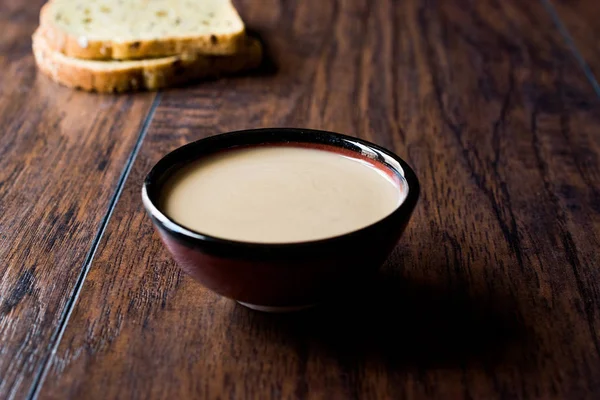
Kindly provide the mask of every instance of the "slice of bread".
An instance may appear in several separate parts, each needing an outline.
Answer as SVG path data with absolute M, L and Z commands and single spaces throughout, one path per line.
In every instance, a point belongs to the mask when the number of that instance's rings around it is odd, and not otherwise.
M 49 47 L 44 37 L 37 32 L 33 36 L 33 50 L 35 59 L 39 69 L 55 81 L 66 86 L 91 91 L 115 93 L 138 90 L 154 90 L 182 85 L 197 80 L 231 74 L 256 67 L 261 63 L 262 49 L 260 42 L 256 39 L 248 38 L 237 54 L 226 56 L 186 55 L 143 60 L 123 61 L 101 61 L 76 59 L 55 51 Z
M 112 59 L 121 60 L 171 56 L 189 52 L 216 55 L 232 54 L 237 52 L 239 47 L 244 45 L 245 28 L 243 22 L 230 0 L 52 0 L 44 5 L 40 13 L 41 34 L 44 35 L 50 48 L 71 57 L 85 59 L 108 60 Z

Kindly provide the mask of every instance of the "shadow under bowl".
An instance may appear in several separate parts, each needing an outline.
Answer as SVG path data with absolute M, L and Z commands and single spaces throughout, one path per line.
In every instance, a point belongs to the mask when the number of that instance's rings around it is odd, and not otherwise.
M 268 312 L 286 312 L 304 309 L 332 297 L 348 295 L 348 291 L 374 274 L 385 261 L 399 240 L 419 198 L 419 183 L 412 169 L 400 158 L 388 150 L 366 141 L 332 132 L 289 128 L 268 128 L 239 131 L 217 135 L 196 141 L 178 148 L 161 159 L 147 175 L 142 191 L 143 204 L 164 244 L 184 271 L 210 290 L 237 301 L 247 307 Z M 211 154 L 239 146 L 257 146 L 266 144 L 279 145 L 284 144 L 318 148 L 364 160 L 385 173 L 402 181 L 407 191 L 405 199 L 391 214 L 364 228 L 342 235 L 320 240 L 292 243 L 252 243 L 219 238 L 191 230 L 171 219 L 161 211 L 161 201 L 166 183 L 175 172 L 189 163 Z

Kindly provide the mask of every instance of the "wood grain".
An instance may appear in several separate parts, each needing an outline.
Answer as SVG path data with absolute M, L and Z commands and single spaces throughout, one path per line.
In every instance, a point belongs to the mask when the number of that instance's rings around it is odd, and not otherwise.
M 597 398 L 600 394 L 599 303 L 600 176 L 598 123 L 600 103 L 541 3 L 512 0 L 305 1 L 296 3 L 272 0 L 240 3 L 241 16 L 265 37 L 278 69 L 275 74 L 224 80 L 186 90 L 166 92 L 107 230 L 41 392 L 41 398 L 203 398 L 310 399 L 383 398 Z M 422 182 L 422 200 L 403 239 L 376 282 L 369 283 L 354 297 L 307 313 L 281 316 L 255 313 L 207 291 L 180 272 L 161 245 L 143 211 L 139 192 L 144 175 L 163 154 L 188 141 L 233 129 L 283 125 L 328 129 L 360 136 L 395 150 L 413 166 Z
M 600 9 L 596 0 L 544 0 L 552 5 L 564 26 L 573 40 L 576 51 L 580 52 L 583 58 L 590 68 L 596 80 L 600 78 L 600 26 L 598 22 L 600 19 Z
M 31 52 L 30 36 L 36 26 L 41 1 L 0 1 L 0 71 L 0 233 L 0 398 L 24 398 L 41 371 L 55 343 L 60 326 L 88 253 L 108 208 L 123 169 L 137 139 L 140 126 L 152 102 L 153 95 L 106 97 L 83 94 L 59 87 L 37 73 Z

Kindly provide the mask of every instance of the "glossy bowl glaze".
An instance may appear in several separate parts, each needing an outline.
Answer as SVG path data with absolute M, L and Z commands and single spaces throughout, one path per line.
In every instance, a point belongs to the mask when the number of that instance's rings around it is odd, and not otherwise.
M 419 197 L 419 183 L 412 169 L 401 159 L 391 152 L 366 141 L 330 132 L 288 128 L 271 128 L 239 131 L 212 136 L 180 147 L 162 158 L 147 175 L 142 191 L 144 205 L 166 247 L 185 272 L 209 289 L 253 309 L 271 312 L 282 312 L 303 309 L 335 296 L 350 295 L 355 286 L 378 270 L 398 242 L 410 218 Z M 266 144 L 291 145 L 318 148 L 362 159 L 404 184 L 408 191 L 404 200 L 390 215 L 364 228 L 336 237 L 307 242 L 272 244 L 243 242 L 218 238 L 191 230 L 172 220 L 161 211 L 160 204 L 165 182 L 181 167 L 204 156 L 235 147 Z

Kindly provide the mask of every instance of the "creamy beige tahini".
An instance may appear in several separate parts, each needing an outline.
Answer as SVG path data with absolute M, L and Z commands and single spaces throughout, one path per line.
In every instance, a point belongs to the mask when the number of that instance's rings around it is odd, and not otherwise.
M 360 160 L 323 150 L 289 146 L 258 146 L 230 150 L 207 157 L 188 165 L 173 176 L 166 187 L 162 208 L 169 217 L 189 229 L 216 237 L 249 242 L 274 243 L 298 242 L 322 239 L 350 232 L 372 224 L 390 214 L 404 199 L 406 192 L 381 171 Z

